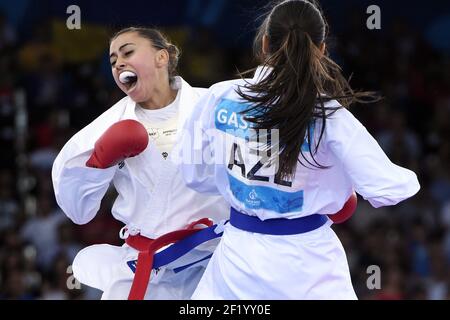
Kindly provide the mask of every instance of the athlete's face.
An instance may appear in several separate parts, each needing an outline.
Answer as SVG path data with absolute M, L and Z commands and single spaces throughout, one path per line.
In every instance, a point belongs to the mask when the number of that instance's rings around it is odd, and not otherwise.
M 151 99 L 153 95 L 157 94 L 159 85 L 164 81 L 168 81 L 168 73 L 167 69 L 168 63 L 168 55 L 166 51 L 154 48 L 150 40 L 141 36 L 135 32 L 129 32 L 120 35 L 111 42 L 110 49 L 110 60 L 113 76 L 116 83 L 121 90 L 131 97 L 133 101 L 144 104 Z

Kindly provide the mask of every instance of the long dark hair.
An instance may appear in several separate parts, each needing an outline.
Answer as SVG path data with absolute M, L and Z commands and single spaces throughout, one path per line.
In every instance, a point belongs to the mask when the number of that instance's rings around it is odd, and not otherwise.
M 249 83 L 237 89 L 238 95 L 253 106 L 244 111 L 247 120 L 253 123 L 256 129 L 270 129 L 274 128 L 279 130 L 279 163 L 278 174 L 285 178 L 292 177 L 297 166 L 297 161 L 306 166 L 299 155 L 310 165 L 317 168 L 327 168 L 317 163 L 311 150 L 312 141 L 311 128 L 314 119 L 321 119 L 323 123 L 315 151 L 317 150 L 325 130 L 326 119 L 341 107 L 325 107 L 325 102 L 335 99 L 345 108 L 354 102 L 369 102 L 377 99 L 373 92 L 354 92 L 342 74 L 340 67 L 330 59 L 327 50 L 323 53 L 319 47 L 326 41 L 328 27 L 320 8 L 316 2 L 301 0 L 288 0 L 277 3 L 266 16 L 257 33 L 254 43 L 255 54 L 262 64 L 270 69 L 262 80 L 254 84 Z M 305 138 L 309 141 L 309 149 L 313 163 L 305 157 L 301 147 Z M 268 52 L 263 51 L 262 42 L 264 35 L 268 41 Z
M 140 36 L 149 40 L 154 48 L 159 49 L 164 49 L 168 51 L 169 57 L 168 71 L 169 77 L 171 83 L 173 82 L 174 78 L 177 74 L 177 67 L 179 59 L 180 54 L 180 50 L 165 37 L 162 32 L 154 28 L 140 27 L 127 27 L 116 32 L 110 39 L 110 43 L 120 35 L 122 34 L 135 32 Z

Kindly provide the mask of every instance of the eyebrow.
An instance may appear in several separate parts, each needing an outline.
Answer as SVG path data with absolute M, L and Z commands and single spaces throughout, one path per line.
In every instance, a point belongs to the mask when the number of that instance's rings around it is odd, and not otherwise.
M 125 46 L 130 45 L 134 45 L 134 43 L 126 43 L 122 45 L 121 45 L 118 50 L 119 51 L 121 51 Z M 111 53 L 110 56 L 110 58 L 115 55 L 118 55 L 115 53 Z

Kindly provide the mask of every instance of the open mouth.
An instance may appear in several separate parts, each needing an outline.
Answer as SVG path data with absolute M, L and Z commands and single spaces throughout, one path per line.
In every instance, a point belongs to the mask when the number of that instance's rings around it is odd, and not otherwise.
M 123 71 L 119 76 L 119 81 L 126 87 L 127 91 L 128 92 L 132 90 L 136 85 L 138 79 L 136 74 L 134 72 L 128 71 Z

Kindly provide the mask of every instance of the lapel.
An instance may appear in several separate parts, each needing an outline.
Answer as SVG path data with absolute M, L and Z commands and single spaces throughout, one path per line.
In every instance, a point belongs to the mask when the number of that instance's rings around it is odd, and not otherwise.
M 194 108 L 196 104 L 199 99 L 199 93 L 185 81 L 181 77 L 177 77 L 180 82 L 180 91 L 181 89 L 180 101 L 178 121 L 178 128 L 177 137 L 178 139 L 181 132 L 185 122 L 190 114 L 192 113 Z
M 122 117 L 121 120 L 129 119 L 138 120 L 135 112 L 136 104 L 132 99 L 128 97 L 124 112 Z

